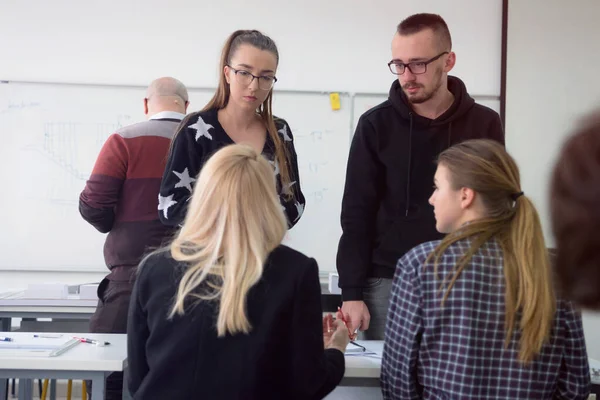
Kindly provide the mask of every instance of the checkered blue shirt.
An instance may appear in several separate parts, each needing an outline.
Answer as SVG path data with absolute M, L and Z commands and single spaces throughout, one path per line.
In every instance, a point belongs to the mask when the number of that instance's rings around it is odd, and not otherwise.
M 386 330 L 381 376 L 384 399 L 394 399 L 586 399 L 589 393 L 590 375 L 581 317 L 568 302 L 559 300 L 554 324 L 550 340 L 530 365 L 524 368 L 518 361 L 519 333 L 515 331 L 508 349 L 504 348 L 505 294 L 502 251 L 496 241 L 489 241 L 478 251 L 455 283 L 444 306 L 439 305 L 446 289 L 440 290 L 440 282 L 433 270 L 433 265 L 423 268 L 426 258 L 440 242 L 431 242 L 420 245 L 409 252 L 398 262 L 392 288 Z M 440 277 L 451 275 L 461 256 L 466 253 L 470 245 L 469 239 L 452 244 L 440 260 L 438 271 Z

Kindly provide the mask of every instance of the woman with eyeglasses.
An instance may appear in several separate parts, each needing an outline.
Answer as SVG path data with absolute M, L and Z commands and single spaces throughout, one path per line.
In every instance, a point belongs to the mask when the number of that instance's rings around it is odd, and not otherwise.
M 209 157 L 219 149 L 227 145 L 237 143 L 249 145 L 266 158 L 272 166 L 277 182 L 277 191 L 288 222 L 288 227 L 292 227 L 302 216 L 306 200 L 301 192 L 297 160 L 291 129 L 285 120 L 272 116 L 272 89 L 277 80 L 276 74 L 279 58 L 277 47 L 272 39 L 255 30 L 237 30 L 227 39 L 221 55 L 219 84 L 215 95 L 201 111 L 189 114 L 182 122 L 172 141 L 170 153 L 161 183 L 158 208 L 161 221 L 166 225 L 179 226 L 184 219 L 188 202 L 198 174 Z

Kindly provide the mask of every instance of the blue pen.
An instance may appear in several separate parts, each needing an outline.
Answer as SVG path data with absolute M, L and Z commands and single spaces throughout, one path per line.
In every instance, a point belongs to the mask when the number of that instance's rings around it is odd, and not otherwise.
M 7 342 L 13 341 L 13 339 L 9 337 L 0 337 L 0 341 L 4 341 Z

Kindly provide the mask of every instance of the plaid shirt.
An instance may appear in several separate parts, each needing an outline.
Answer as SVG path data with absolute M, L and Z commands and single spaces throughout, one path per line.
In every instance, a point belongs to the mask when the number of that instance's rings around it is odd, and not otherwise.
M 397 264 L 389 306 L 381 373 L 384 399 L 586 399 L 589 392 L 590 376 L 581 318 L 568 302 L 559 300 L 550 340 L 530 365 L 525 367 L 518 362 L 519 332 L 514 332 L 507 350 L 504 346 L 505 293 L 502 250 L 494 240 L 481 247 L 459 277 L 442 308 L 440 304 L 446 289 L 439 290 L 441 282 L 433 271 L 433 266 L 423 267 L 426 259 L 439 242 L 425 243 L 408 252 Z M 461 256 L 466 253 L 470 245 L 469 239 L 452 245 L 439 260 L 438 277 L 451 275 Z

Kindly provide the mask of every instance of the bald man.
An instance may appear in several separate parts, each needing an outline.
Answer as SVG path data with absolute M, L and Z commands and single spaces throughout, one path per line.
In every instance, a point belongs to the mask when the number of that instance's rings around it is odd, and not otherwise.
M 172 136 L 185 114 L 189 103 L 187 89 L 179 80 L 165 76 L 152 82 L 143 101 L 144 112 L 148 120 L 143 122 L 121 128 L 109 137 L 101 150 L 91 175 L 80 196 L 79 209 L 83 218 L 102 233 L 108 233 L 104 247 L 104 258 L 110 272 L 101 282 L 98 289 L 99 302 L 96 310 L 90 321 L 90 333 L 126 333 L 128 307 L 137 265 L 145 253 L 160 246 L 169 235 L 169 228 L 161 223 L 157 213 L 159 189 Z M 122 399 L 122 374 L 114 373 L 107 379 L 106 399 Z

